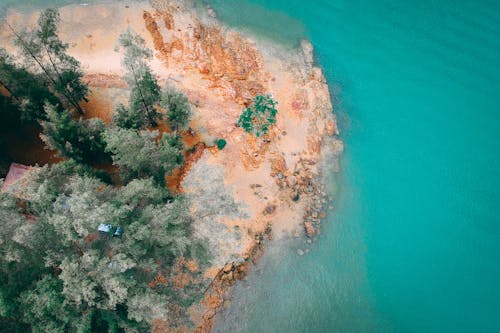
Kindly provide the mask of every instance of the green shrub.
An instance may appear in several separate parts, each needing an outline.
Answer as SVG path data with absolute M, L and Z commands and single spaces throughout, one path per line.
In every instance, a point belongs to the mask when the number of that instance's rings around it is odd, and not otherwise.
M 217 143 L 216 143 L 219 150 L 221 150 L 225 147 L 227 143 L 225 139 L 221 139 L 217 140 Z
M 238 120 L 237 124 L 245 129 L 246 132 L 251 133 L 259 137 L 262 135 L 266 134 L 270 126 L 276 122 L 277 109 L 276 108 L 277 102 L 272 99 L 271 95 L 258 95 L 253 99 L 253 103 L 243 111 Z

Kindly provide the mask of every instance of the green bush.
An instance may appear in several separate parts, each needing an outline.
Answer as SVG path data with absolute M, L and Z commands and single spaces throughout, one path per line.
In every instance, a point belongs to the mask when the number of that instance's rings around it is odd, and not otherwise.
M 270 126 L 276 122 L 277 109 L 276 108 L 277 102 L 272 99 L 271 95 L 257 95 L 250 106 L 244 109 L 238 120 L 237 124 L 245 129 L 246 132 L 251 133 L 259 137 L 262 135 L 266 134 Z
M 221 150 L 225 147 L 227 143 L 225 139 L 221 139 L 217 140 L 217 143 L 216 143 L 219 150 Z

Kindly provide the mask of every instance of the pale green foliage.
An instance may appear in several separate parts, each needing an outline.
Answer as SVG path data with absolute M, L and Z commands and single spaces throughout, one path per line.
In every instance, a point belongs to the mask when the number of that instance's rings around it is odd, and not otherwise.
M 11 261 L 17 261 L 21 260 L 22 254 L 18 243 L 13 240 L 17 229 L 23 225 L 26 221 L 20 210 L 17 206 L 14 198 L 9 194 L 0 192 L 0 259 L 8 262 Z M 0 188 L 4 182 L 0 180 Z
M 61 235 L 66 242 L 70 242 L 87 236 L 96 229 L 96 225 L 103 223 L 111 223 L 117 220 L 119 216 L 119 211 L 111 204 L 103 200 L 107 193 L 99 189 L 104 185 L 96 179 L 85 177 L 73 176 L 65 187 L 64 191 L 66 194 L 60 194 L 54 203 L 53 213 L 48 218 L 48 223 L 53 225 L 59 235 Z
M 181 255 L 190 258 L 207 253 L 193 235 L 188 204 L 180 197 L 173 197 L 152 178 L 134 179 L 121 188 L 107 185 L 88 174 L 86 169 L 76 167 L 74 163 L 63 163 L 50 167 L 34 168 L 23 181 L 23 185 L 13 189 L 26 203 L 21 210 L 13 197 L 8 194 L 0 193 L 0 253 L 4 255 L 0 259 L 0 328 L 8 332 L 14 328 L 22 331 L 55 332 L 102 332 L 118 330 L 146 332 L 154 318 L 166 318 L 166 309 L 168 302 L 187 307 L 203 290 L 201 284 L 191 284 L 187 290 L 179 290 L 169 285 L 152 290 L 147 285 L 159 271 L 168 276 L 177 257 Z M 156 143 L 153 135 L 148 139 L 154 150 L 161 150 L 161 143 L 177 151 L 181 145 L 175 137 L 167 136 Z M 99 223 L 107 223 L 124 228 L 121 238 L 97 233 Z M 26 221 L 24 213 L 34 214 L 37 218 L 31 222 Z
M 148 205 L 155 205 L 163 203 L 168 196 L 168 192 L 165 188 L 156 186 L 152 178 L 148 178 L 144 179 L 134 179 L 121 189 L 116 199 L 123 205 L 126 205 L 132 209 L 137 208 L 141 209 Z
M 110 128 L 105 131 L 104 136 L 107 145 L 106 150 L 112 154 L 113 163 L 119 167 L 122 175 L 125 180 L 130 180 L 136 178 L 148 178 L 153 177 L 157 183 L 164 184 L 164 175 L 169 174 L 176 168 L 183 163 L 182 144 L 178 138 L 170 134 L 163 134 L 161 138 L 156 142 L 159 132 L 157 131 L 139 131 L 117 128 Z
M 156 252 L 155 257 L 173 258 L 185 254 L 191 242 L 189 237 L 191 232 L 190 228 L 192 220 L 189 214 L 187 207 L 183 201 L 179 199 L 171 203 L 160 206 L 149 206 L 144 209 L 143 214 L 140 220 L 143 225 L 147 225 L 150 230 L 149 237 L 146 241 L 152 250 Z
M 168 304 L 165 299 L 160 295 L 149 289 L 142 289 L 135 294 L 131 296 L 128 302 L 128 314 L 129 318 L 135 320 L 139 322 L 144 321 L 150 322 L 154 319 L 167 319 L 167 306 Z
M 123 254 L 117 255 L 110 258 L 104 256 L 95 250 L 89 250 L 79 257 L 75 257 L 65 258 L 60 265 L 61 271 L 60 278 L 63 282 L 63 293 L 67 299 L 76 305 L 95 306 L 102 309 L 114 310 L 117 304 L 125 302 L 130 287 L 132 282 L 122 274 L 136 265 Z
M 186 96 L 182 93 L 172 88 L 167 88 L 165 92 L 163 92 L 160 103 L 162 107 L 166 109 L 167 113 L 167 118 L 169 126 L 174 130 L 182 129 L 186 129 L 189 124 L 189 120 L 191 113 L 190 105 L 188 100 Z

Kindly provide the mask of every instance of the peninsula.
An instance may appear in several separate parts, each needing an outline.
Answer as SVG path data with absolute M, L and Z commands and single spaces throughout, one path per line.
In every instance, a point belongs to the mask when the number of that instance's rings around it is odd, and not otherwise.
M 143 332 L 208 332 L 238 279 L 245 279 L 249 266 L 264 252 L 266 242 L 283 237 L 318 237 L 321 220 L 325 218 L 325 194 L 321 179 L 327 161 L 330 169 L 342 150 L 327 84 L 321 69 L 315 65 L 312 44 L 304 39 L 294 51 L 222 25 L 213 8 L 198 8 L 186 1 L 154 0 L 146 2 L 120 1 L 107 4 L 69 5 L 52 11 L 9 11 L 1 22 L 0 38 L 2 49 L 0 69 L 2 169 L 4 180 L 0 197 L 0 330 Z M 26 92 L 31 81 L 34 88 Z

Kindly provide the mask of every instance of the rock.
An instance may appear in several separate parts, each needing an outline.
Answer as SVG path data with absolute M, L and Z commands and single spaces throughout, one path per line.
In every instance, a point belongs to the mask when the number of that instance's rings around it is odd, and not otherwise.
M 265 215 L 269 215 L 274 213 L 276 209 L 276 205 L 269 205 L 265 207 L 264 213 Z
M 287 183 L 289 187 L 292 187 L 296 185 L 297 183 L 297 179 L 296 177 L 292 175 L 292 176 L 287 177 Z
M 302 50 L 304 54 L 305 61 L 308 65 L 312 65 L 314 61 L 313 52 L 313 45 L 308 41 L 303 39 L 302 41 L 301 39 L 301 44 Z
M 232 271 L 233 267 L 233 263 L 229 263 L 225 265 L 223 269 L 224 274 L 225 273 L 228 273 Z
M 304 251 L 301 249 L 297 249 L 297 253 L 299 256 L 303 256 L 304 255 Z
M 307 221 L 303 223 L 305 228 L 306 234 L 306 235 L 310 237 L 314 235 L 315 233 L 315 229 L 311 222 Z
M 326 83 L 326 80 L 324 76 L 321 68 L 317 67 L 313 67 L 311 71 L 310 76 L 311 80 L 314 80 L 322 83 Z
M 327 126 L 327 132 L 329 136 L 332 136 L 338 134 L 338 130 L 334 121 L 333 120 L 329 120 L 327 123 L 326 128 Z
M 212 9 L 214 8 L 209 7 L 207 11 L 208 16 L 212 18 L 216 18 L 217 17 L 216 12 Z

